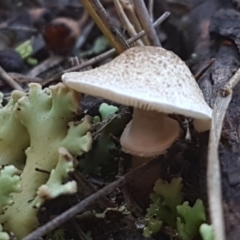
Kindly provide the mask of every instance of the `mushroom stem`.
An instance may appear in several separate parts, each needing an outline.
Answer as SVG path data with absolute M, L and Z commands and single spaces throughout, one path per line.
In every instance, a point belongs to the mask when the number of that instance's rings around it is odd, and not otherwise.
M 167 148 L 179 137 L 180 133 L 180 128 L 178 122 L 175 120 L 170 118 L 165 114 L 154 111 L 143 110 L 135 108 L 133 113 L 133 117 L 126 127 L 121 137 L 121 143 L 123 151 L 135 156 L 138 156 L 145 159 L 140 160 L 139 157 L 139 163 L 148 161 L 154 157 L 164 153 Z
M 131 165 L 132 169 L 134 169 L 152 160 L 154 157 L 146 157 L 134 156 L 134 154 L 131 158 Z

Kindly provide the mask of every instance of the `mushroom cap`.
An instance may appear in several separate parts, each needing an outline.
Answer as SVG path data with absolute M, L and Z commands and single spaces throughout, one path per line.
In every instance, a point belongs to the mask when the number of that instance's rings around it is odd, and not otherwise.
M 169 114 L 179 114 L 196 119 L 195 124 L 196 130 L 201 131 L 209 130 L 212 116 L 212 110 L 205 101 L 202 93 L 191 72 L 184 62 L 176 55 L 172 52 L 159 47 L 145 46 L 136 46 L 125 51 L 110 62 L 97 68 L 82 72 L 77 72 L 65 73 L 62 77 L 63 82 L 69 87 L 83 93 L 108 99 L 126 105 L 146 110 L 153 110 Z

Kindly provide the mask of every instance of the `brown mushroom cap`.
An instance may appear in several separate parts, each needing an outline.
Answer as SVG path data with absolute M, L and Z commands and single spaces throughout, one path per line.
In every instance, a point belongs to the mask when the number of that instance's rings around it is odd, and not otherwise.
M 112 100 L 122 104 L 145 110 L 150 110 L 170 114 L 178 114 L 196 119 L 195 126 L 196 130 L 201 131 L 209 130 L 212 116 L 212 110 L 205 101 L 202 93 L 189 69 L 181 59 L 173 53 L 160 47 L 142 46 L 138 46 L 127 50 L 110 62 L 97 68 L 88 71 L 67 73 L 62 76 L 62 80 L 68 86 L 80 92 Z
M 53 52 L 57 54 L 60 54 L 65 55 L 70 53 L 74 46 L 80 34 L 80 30 L 78 22 L 72 19 L 63 17 L 60 17 L 55 19 L 45 27 L 43 34 L 44 39 L 49 49 Z

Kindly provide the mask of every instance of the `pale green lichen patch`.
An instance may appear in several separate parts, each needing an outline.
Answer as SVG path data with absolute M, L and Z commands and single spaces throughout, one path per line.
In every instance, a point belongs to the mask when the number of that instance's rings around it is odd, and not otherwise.
M 0 225 L 0 239 L 3 240 L 10 240 L 10 237 L 8 233 L 4 232 L 1 223 Z
M 58 162 L 56 168 L 52 170 L 49 178 L 46 184 L 41 185 L 39 189 L 38 188 L 37 196 L 33 202 L 34 203 L 32 204 L 38 208 L 45 202 L 43 201 L 56 198 L 59 196 L 65 194 L 72 194 L 77 192 L 77 185 L 76 181 L 67 181 L 69 182 L 62 184 L 63 180 L 65 180 L 70 172 L 73 172 L 77 163 L 76 161 L 66 149 L 62 147 L 58 150 L 59 154 L 59 157 Z
M 13 201 L 11 194 L 15 192 L 16 193 L 20 192 L 21 190 L 20 183 L 19 185 L 20 179 L 20 177 L 19 176 L 21 172 L 13 166 L 11 165 L 7 166 L 5 166 L 0 169 L 0 215 L 3 210 L 3 207 L 7 206 L 5 205 L 10 205 L 14 202 Z
M 5 214 L 6 221 L 4 227 L 6 230 L 14 232 L 17 238 L 21 239 L 35 228 L 38 224 L 38 220 L 36 216 L 38 209 L 34 208 L 33 200 L 35 199 L 38 189 L 48 181 L 49 175 L 45 172 L 50 172 L 57 166 L 58 160 L 58 149 L 64 147 L 74 156 L 79 155 L 90 150 L 92 143 L 92 138 L 90 133 L 91 125 L 91 118 L 85 117 L 82 121 L 75 123 L 71 123 L 79 111 L 80 94 L 60 83 L 47 89 L 43 90 L 39 84 L 30 83 L 29 96 L 25 96 L 19 99 L 15 105 L 14 110 L 16 116 L 26 128 L 30 136 L 30 145 L 26 151 L 27 157 L 25 166 L 21 175 L 21 179 L 20 183 L 22 187 L 22 193 L 13 194 L 14 204 L 6 209 Z M 45 171 L 36 171 L 36 169 L 40 169 Z
M 6 164 L 12 164 L 19 169 L 23 169 L 26 156 L 24 151 L 29 145 L 29 135 L 26 128 L 21 124 L 20 120 L 15 117 L 15 112 L 13 109 L 18 100 L 26 94 L 20 91 L 13 91 L 9 101 L 6 106 L 0 108 L 0 154 L 0 166 Z

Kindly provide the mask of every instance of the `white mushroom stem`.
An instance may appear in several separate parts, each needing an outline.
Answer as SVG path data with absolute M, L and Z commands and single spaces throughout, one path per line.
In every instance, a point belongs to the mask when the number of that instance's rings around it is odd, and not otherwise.
M 178 122 L 173 119 L 169 118 L 166 114 L 160 113 L 156 111 L 152 111 L 142 110 L 138 108 L 134 108 L 133 117 L 126 127 L 121 137 L 121 143 L 123 151 L 132 155 L 136 157 L 133 158 L 133 163 L 134 167 L 141 165 L 141 164 L 150 160 L 154 157 L 164 153 L 166 149 L 170 147 L 173 142 L 179 137 L 180 133 L 180 128 Z

